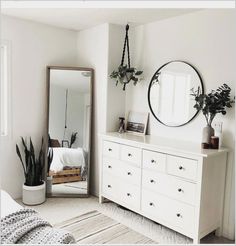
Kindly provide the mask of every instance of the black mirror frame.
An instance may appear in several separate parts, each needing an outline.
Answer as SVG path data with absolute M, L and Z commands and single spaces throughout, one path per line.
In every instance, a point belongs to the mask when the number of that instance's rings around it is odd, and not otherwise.
M 154 74 L 152 77 L 148 87 L 148 104 L 151 112 L 155 119 L 162 124 L 168 127 L 180 127 L 185 125 L 192 121 L 197 115 L 199 112 L 199 110 L 197 110 L 195 114 L 194 114 L 192 118 L 185 123 L 180 125 L 175 126 L 171 126 L 164 123 L 156 116 L 151 106 L 150 97 L 150 92 L 152 84 L 152 82 L 156 76 L 160 71 L 162 68 L 171 63 L 176 62 L 181 62 L 186 64 L 190 66 L 197 74 L 199 78 L 201 84 L 202 90 L 202 94 L 204 94 L 204 87 L 202 78 L 200 74 L 196 68 L 192 65 L 187 62 L 180 60 L 173 60 L 171 61 L 166 63 L 160 67 L 158 69 Z

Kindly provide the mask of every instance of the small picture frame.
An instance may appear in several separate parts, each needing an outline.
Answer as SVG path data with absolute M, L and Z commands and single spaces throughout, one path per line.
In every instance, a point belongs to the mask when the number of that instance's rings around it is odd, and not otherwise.
M 146 134 L 147 126 L 148 119 L 149 113 L 138 112 L 130 111 L 128 115 L 128 117 L 126 127 L 126 132 L 135 134 L 140 135 L 144 135 Z
M 69 148 L 69 141 L 67 140 L 62 140 L 62 147 Z

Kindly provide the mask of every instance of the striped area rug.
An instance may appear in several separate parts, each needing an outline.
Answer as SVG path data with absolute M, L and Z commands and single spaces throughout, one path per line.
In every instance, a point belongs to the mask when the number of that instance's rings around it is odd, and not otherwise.
M 67 230 L 73 234 L 76 240 L 77 244 L 156 244 L 158 243 L 137 232 L 133 231 L 133 230 L 110 218 L 97 211 L 92 211 L 76 217 L 71 219 L 55 225 L 55 227 Z

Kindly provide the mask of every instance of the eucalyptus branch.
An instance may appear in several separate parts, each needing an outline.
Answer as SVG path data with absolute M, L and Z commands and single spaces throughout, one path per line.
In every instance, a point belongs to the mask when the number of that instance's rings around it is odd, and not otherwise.
M 230 95 L 231 89 L 227 84 L 223 84 L 223 85 L 207 94 L 201 94 L 200 90 L 199 89 L 194 91 L 194 88 L 191 89 L 191 95 L 194 96 L 196 102 L 194 106 L 198 111 L 202 111 L 206 119 L 207 125 L 211 125 L 213 120 L 215 117 L 217 113 L 221 113 L 223 115 L 227 114 L 226 113 L 226 108 L 231 108 L 233 103 L 235 103 L 235 100 L 230 98 Z

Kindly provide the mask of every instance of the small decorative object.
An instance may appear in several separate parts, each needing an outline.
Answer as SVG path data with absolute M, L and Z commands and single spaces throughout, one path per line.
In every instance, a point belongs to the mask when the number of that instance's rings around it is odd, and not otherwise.
M 129 43 L 128 33 L 129 29 L 129 25 L 127 23 L 126 28 L 126 32 L 125 39 L 124 43 L 122 56 L 121 63 L 117 70 L 115 70 L 110 74 L 110 78 L 115 79 L 116 81 L 116 87 L 120 82 L 123 86 L 123 90 L 125 90 L 127 84 L 132 80 L 135 86 L 140 79 L 139 75 L 140 76 L 143 72 L 144 71 L 139 71 L 135 68 L 131 67 L 130 62 Z M 124 61 L 126 48 L 127 46 L 127 53 L 128 61 L 128 65 L 124 65 Z
M 223 122 L 215 122 L 214 126 L 215 132 L 215 137 L 216 135 L 219 139 L 219 148 L 221 148 L 222 144 L 222 136 Z
M 201 144 L 202 148 L 203 149 L 209 149 L 210 145 L 207 143 L 203 143 Z
M 43 203 L 45 200 L 45 183 L 43 179 L 43 171 L 45 163 L 44 161 L 43 140 L 42 138 L 41 147 L 37 158 L 34 147 L 30 137 L 30 146 L 28 147 L 26 142 L 27 141 L 22 138 L 21 139 L 25 155 L 24 162 L 18 145 L 16 143 L 16 151 L 19 158 L 21 162 L 23 169 L 25 178 L 25 182 L 23 185 L 23 191 L 22 200 L 24 204 L 31 205 L 35 205 Z
M 67 148 L 69 148 L 69 141 L 67 140 L 62 140 L 62 147 Z
M 124 133 L 125 131 L 125 118 L 123 117 L 119 117 L 119 128 L 118 132 L 120 133 Z
M 210 147 L 213 149 L 218 149 L 219 147 L 219 137 L 215 136 L 211 136 L 211 143 Z
M 72 148 L 72 146 L 75 142 L 77 137 L 78 132 L 74 132 L 71 134 L 71 138 L 69 147 Z
M 142 113 L 130 111 L 128 117 L 126 131 L 130 133 L 134 133 L 140 135 L 145 135 L 146 133 L 148 118 L 149 113 Z
M 236 102 L 230 98 L 230 95 L 231 89 L 227 84 L 223 84 L 223 85 L 207 94 L 200 94 L 199 91 L 191 91 L 194 93 L 190 94 L 195 97 L 196 104 L 194 106 L 197 110 L 201 110 L 206 119 L 207 125 L 203 130 L 202 142 L 210 144 L 211 140 L 211 136 L 214 136 L 214 130 L 211 125 L 213 120 L 218 112 L 224 115 L 226 114 L 226 108 L 230 108 L 232 107 L 232 103 Z

